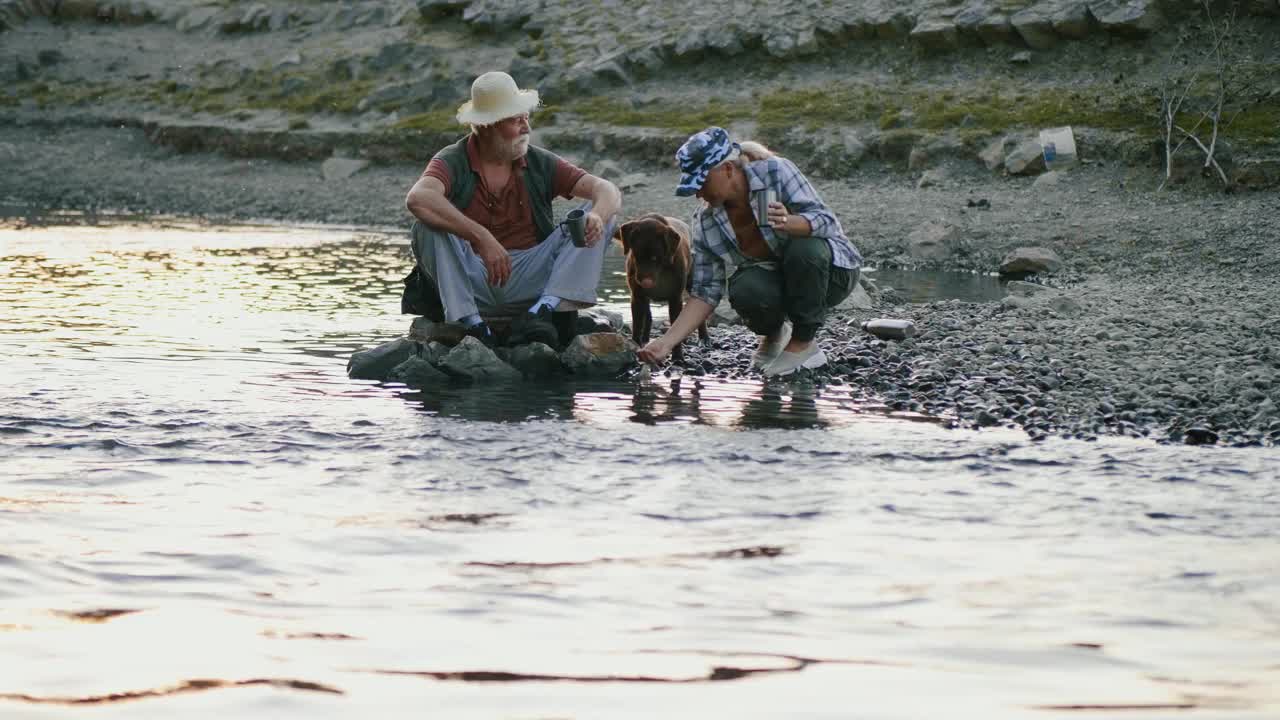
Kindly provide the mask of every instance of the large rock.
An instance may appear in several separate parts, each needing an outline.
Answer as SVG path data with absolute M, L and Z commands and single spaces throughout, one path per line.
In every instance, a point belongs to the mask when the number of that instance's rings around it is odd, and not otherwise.
M 411 387 L 421 388 L 436 384 L 443 383 L 449 381 L 449 376 L 431 364 L 427 359 L 414 355 L 394 367 L 388 374 L 386 381 L 400 382 Z
M 979 152 L 979 158 L 990 171 L 997 171 L 1005 165 L 1006 155 L 1010 145 L 1013 141 L 1007 136 L 1005 136 L 991 141 L 983 150 Z
M 1018 144 L 1008 155 L 1005 160 L 1005 171 L 1012 175 L 1031 175 L 1043 172 L 1046 168 L 1042 147 L 1037 140 L 1027 140 Z
M 1022 275 L 1048 273 L 1055 272 L 1062 268 L 1062 262 L 1055 252 L 1050 249 L 1041 247 L 1019 247 L 1007 254 L 1000 266 L 999 270 L 1002 275 Z
M 561 361 L 571 372 L 581 375 L 611 375 L 630 365 L 635 364 L 638 347 L 631 339 L 616 333 L 594 333 L 575 337 L 561 355 Z
M 982 42 L 989 46 L 1005 45 L 1013 42 L 1018 35 L 1012 24 L 1008 15 L 996 11 L 975 24 L 976 31 Z
M 1089 3 L 1090 11 L 1104 30 L 1123 35 L 1144 35 L 1158 29 L 1163 25 L 1164 19 L 1157 6 L 1156 0 L 1103 0 Z
M 418 10 L 423 19 L 429 21 L 442 19 L 451 16 L 460 15 L 465 8 L 471 4 L 471 0 L 416 0 Z
M 219 7 L 199 6 L 189 10 L 177 20 L 176 27 L 178 31 L 186 33 L 193 32 L 208 26 L 222 11 Z
M 542 343 L 536 342 L 519 346 L 511 350 L 508 362 L 526 378 L 537 379 L 550 377 L 563 373 L 565 368 L 561 361 L 559 356 L 554 349 Z
M 625 326 L 624 316 L 618 312 L 601 308 L 590 308 L 578 311 L 578 316 L 575 328 L 575 334 L 584 335 L 599 332 L 621 332 Z
M 959 34 L 953 19 L 945 17 L 922 17 L 910 33 L 910 38 L 926 50 L 933 51 L 940 51 L 954 49 L 959 46 Z
M 907 238 L 907 252 L 910 257 L 917 260 L 934 261 L 942 262 L 951 257 L 961 240 L 960 231 L 955 227 L 936 222 L 929 222 L 913 230 Z
M 1054 30 L 1060 35 L 1075 39 L 1084 39 L 1093 30 L 1094 20 L 1087 3 L 1079 0 L 1068 0 L 1061 4 L 1058 10 L 1051 18 Z
M 519 380 L 522 376 L 520 372 L 500 359 L 495 353 L 476 338 L 468 336 L 462 339 L 440 362 L 441 368 L 450 375 L 475 382 L 480 381 L 495 382 Z
M 408 337 L 413 340 L 424 344 L 434 342 L 450 347 L 457 345 L 466 336 L 466 328 L 459 323 L 445 322 L 435 322 L 426 317 L 417 317 L 412 322 Z
M 1054 32 L 1051 18 L 1049 16 L 1050 9 L 1046 6 L 1054 3 L 1043 3 L 1034 5 L 1016 13 L 1011 17 L 1010 22 L 1017 33 L 1028 46 L 1034 49 L 1044 50 L 1054 48 L 1059 40 L 1058 35 Z
M 871 310 L 874 306 L 874 302 L 867 291 L 863 284 L 859 282 L 847 298 L 836 306 L 835 310 L 839 311 L 860 310 Z
M 416 344 L 408 338 L 399 338 L 369 350 L 353 353 L 349 360 L 347 367 L 348 376 L 353 379 L 362 379 L 382 381 L 387 377 L 391 370 L 411 357 L 415 352 Z

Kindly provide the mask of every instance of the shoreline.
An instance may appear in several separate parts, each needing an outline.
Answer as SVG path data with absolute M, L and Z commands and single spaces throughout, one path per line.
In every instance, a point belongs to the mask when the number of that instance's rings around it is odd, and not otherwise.
M 998 303 L 945 302 L 910 306 L 890 292 L 878 296 L 871 310 L 848 310 L 828 321 L 820 336 L 831 363 L 815 380 L 848 382 L 854 394 L 899 409 L 954 416 L 959 427 L 1017 426 L 1033 437 L 1123 435 L 1175 442 L 1273 446 L 1280 442 L 1280 298 L 1272 290 L 1280 256 L 1271 228 L 1280 227 L 1280 208 L 1263 193 L 1209 193 L 1183 189 L 1154 194 L 1148 176 L 1102 163 L 1087 164 L 1064 174 L 1053 188 L 1037 187 L 1034 179 L 996 176 L 966 163 L 945 166 L 935 187 L 922 188 L 904 173 L 861 171 L 841 180 L 813 179 L 870 264 L 990 272 L 1015 247 L 1046 247 L 1062 258 L 1062 270 L 1036 278 L 1046 293 Z M 320 164 L 179 154 L 153 145 L 137 129 L 8 127 L 0 135 L 0 153 L 13 168 L 0 179 L 0 215 L 16 219 L 29 212 L 116 210 L 215 221 L 299 222 L 408 230 L 403 196 L 422 168 L 411 165 L 370 166 L 349 177 L 325 181 Z M 755 339 L 740 328 L 714 330 L 717 347 L 686 346 L 686 372 L 742 378 Z M 632 173 L 633 186 L 624 190 L 624 216 L 654 211 L 684 216 L 692 209 L 671 193 L 675 173 Z M 914 319 L 920 333 L 909 341 L 885 343 L 861 332 L 856 323 L 879 315 Z M 910 238 L 945 228 L 925 258 Z M 971 207 L 974 199 L 987 199 L 986 208 Z

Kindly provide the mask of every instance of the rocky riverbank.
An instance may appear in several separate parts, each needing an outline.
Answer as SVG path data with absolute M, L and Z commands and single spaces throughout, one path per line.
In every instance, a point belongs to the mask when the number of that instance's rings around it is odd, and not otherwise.
M 894 407 L 943 415 L 964 426 L 1014 425 L 1035 436 L 1123 434 L 1176 442 L 1274 445 L 1280 438 L 1280 327 L 1275 278 L 1280 270 L 1280 208 L 1273 185 L 1280 179 L 1280 90 L 1267 85 L 1223 136 L 1219 152 L 1235 193 L 1201 174 L 1201 157 L 1184 151 L 1165 190 L 1150 114 L 1151 88 L 1170 71 L 1172 48 L 1188 17 L 1177 3 L 825 3 L 787 6 L 787 22 L 735 22 L 708 33 L 720 17 L 770 19 L 778 4 L 703 3 L 690 17 L 668 14 L 663 3 L 531 3 L 527 16 L 484 2 L 155 3 L 0 0 L 0 214 L 16 221 L 50 211 L 120 212 L 405 228 L 404 194 L 436 147 L 459 132 L 448 119 L 478 69 L 505 68 L 541 89 L 549 106 L 534 116 L 536 140 L 623 186 L 627 216 L 653 211 L 685 216 L 694 208 L 672 195 L 671 152 L 688 130 L 713 122 L 770 142 L 809 171 L 871 265 L 995 271 L 1016 248 L 1039 248 L 1059 259 L 999 303 L 910 304 L 890 288 L 872 286 L 867 302 L 837 312 L 820 337 L 833 363 L 812 379 Z M 744 377 L 754 340 L 739 326 L 713 328 L 714 347 L 688 346 L 685 373 Z M 1280 66 L 1272 4 L 1242 3 L 1240 45 L 1253 71 Z M 1075 127 L 1083 163 L 1049 174 L 1026 145 L 1044 126 Z M 908 341 L 883 343 L 857 330 L 859 321 L 878 316 L 911 317 L 921 332 Z M 1122 6 L 1135 13 L 1132 26 L 1114 21 Z

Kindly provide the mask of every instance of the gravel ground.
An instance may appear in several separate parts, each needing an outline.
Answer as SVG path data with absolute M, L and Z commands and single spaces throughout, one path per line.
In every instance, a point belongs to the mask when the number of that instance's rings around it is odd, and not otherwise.
M 906 264 L 993 271 L 1008 250 L 1022 246 L 1050 247 L 1064 260 L 1063 270 L 1033 280 L 1050 289 L 998 303 L 903 304 L 893 291 L 880 294 L 873 309 L 836 314 L 819 337 L 833 362 L 812 381 L 849 384 L 855 394 L 901 409 L 946 415 L 962 426 L 1021 425 L 1033 438 L 1053 434 L 1087 438 L 1105 434 L 1144 436 L 1171 442 L 1275 445 L 1280 439 L 1280 307 L 1275 278 L 1280 265 L 1280 204 L 1273 193 L 1223 194 L 1196 187 L 1156 193 L 1157 171 L 1092 164 L 1074 170 L 1052 189 L 1034 188 L 1032 179 L 995 176 L 973 165 L 948 167 L 938 186 L 917 190 L 917 175 L 866 168 L 843 180 L 816 183 L 871 264 Z M 210 155 L 180 155 L 149 144 L 138 129 L 0 126 L 0 216 L 19 219 L 52 210 L 162 214 L 223 220 L 263 219 L 395 228 L 408 226 L 402 198 L 422 165 L 374 166 L 344 180 L 324 181 L 318 164 L 239 160 Z M 744 376 L 755 339 L 739 327 L 713 329 L 714 348 L 687 347 L 686 373 Z M 687 216 L 693 207 L 671 195 L 674 172 L 649 170 L 646 184 L 625 190 L 627 216 L 653 211 Z M 956 230 L 946 258 L 922 264 L 906 256 L 907 237 L 930 221 Z M 860 331 L 858 321 L 881 316 L 912 318 L 920 331 L 916 338 L 887 344 Z M 978 199 L 988 200 L 989 210 L 971 206 Z

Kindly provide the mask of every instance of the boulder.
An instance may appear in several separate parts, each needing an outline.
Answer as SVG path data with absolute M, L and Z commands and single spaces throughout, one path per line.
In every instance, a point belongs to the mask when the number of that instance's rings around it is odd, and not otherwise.
M 466 336 L 440 361 L 441 368 L 450 375 L 472 381 L 496 382 L 517 380 L 522 377 L 520 372 L 500 359 L 492 350 L 474 337 Z
M 547 378 L 563 373 L 565 368 L 561 361 L 559 356 L 554 349 L 542 343 L 535 342 L 513 348 L 509 355 L 508 362 L 526 378 L 535 379 Z
M 1094 20 L 1086 2 L 1079 0 L 1071 0 L 1060 3 L 1058 10 L 1051 17 L 1053 28 L 1060 36 L 1076 39 L 1082 39 L 1088 36 L 1094 25 Z
M 412 340 L 426 344 L 434 342 L 450 347 L 457 345 L 465 336 L 466 328 L 459 323 L 445 322 L 435 322 L 426 317 L 416 317 L 412 322 L 408 337 Z
M 441 19 L 451 16 L 460 15 L 465 8 L 471 4 L 471 0 L 416 0 L 418 11 L 423 19 L 429 21 Z
M 1006 153 L 1012 141 L 1008 136 L 992 140 L 979 154 L 979 157 L 987 168 L 992 171 L 996 171 L 1005 165 Z
M 561 355 L 561 361 L 572 373 L 580 375 L 611 375 L 630 365 L 635 364 L 638 347 L 631 339 L 616 333 L 593 333 L 575 337 Z
M 388 374 L 386 380 L 395 382 L 399 382 L 411 387 L 421 388 L 436 384 L 443 383 L 449 381 L 449 376 L 434 366 L 427 359 L 414 355 L 394 367 Z
M 1018 37 L 1017 32 L 1013 27 L 1008 15 L 996 12 L 987 16 L 977 23 L 975 27 L 977 33 L 982 42 L 989 46 L 1006 45 L 1010 44 Z
M 950 257 L 961 240 L 960 230 L 952 226 L 936 222 L 928 222 L 914 230 L 907 238 L 907 253 L 912 259 L 930 261 L 944 261 Z
M 1158 29 L 1163 25 L 1164 19 L 1157 6 L 1157 0 L 1102 0 L 1089 3 L 1091 13 L 1105 31 L 1123 35 L 1145 35 Z
M 959 33 L 954 21 L 950 18 L 940 17 L 923 17 L 917 23 L 910 33 L 909 38 L 928 51 L 941 51 L 954 49 L 959 46 Z
M 860 281 L 847 298 L 837 305 L 835 309 L 838 311 L 861 310 L 870 310 L 874 307 L 874 303 L 868 292 Z
M 177 20 L 176 27 L 179 32 L 189 33 L 201 29 L 209 25 L 222 11 L 218 6 L 199 6 L 191 9 Z
M 580 310 L 578 316 L 575 329 L 575 334 L 583 335 L 599 332 L 621 332 L 626 325 L 622 314 L 618 312 L 601 308 L 591 308 L 584 310 Z
M 368 350 L 353 353 L 347 364 L 347 372 L 349 378 L 383 381 L 392 370 L 415 354 L 416 344 L 408 338 L 399 338 Z
M 1018 247 L 1007 254 L 1001 263 L 999 271 L 1003 275 L 1022 275 L 1048 273 L 1057 272 L 1062 266 L 1062 262 L 1055 252 L 1050 249 L 1041 247 Z
M 1039 50 L 1046 50 L 1055 47 L 1060 39 L 1054 31 L 1052 21 L 1048 14 L 1049 8 L 1045 6 L 1053 3 L 1035 4 L 1016 13 L 1010 19 L 1011 24 L 1016 32 L 1029 47 Z
M 1007 156 L 1005 160 L 1005 171 L 1012 175 L 1030 175 L 1042 173 L 1046 168 L 1042 148 L 1039 142 L 1035 140 L 1027 140 L 1018 144 Z

